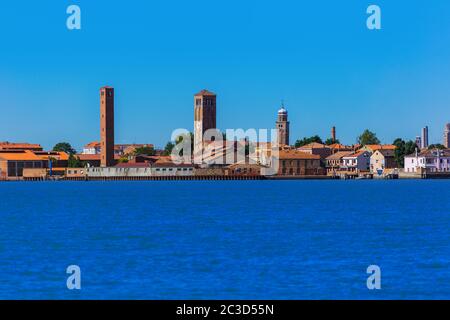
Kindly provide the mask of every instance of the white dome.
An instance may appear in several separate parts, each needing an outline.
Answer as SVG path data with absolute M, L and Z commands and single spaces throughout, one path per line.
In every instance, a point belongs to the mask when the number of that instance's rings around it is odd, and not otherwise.
M 278 113 L 281 114 L 285 114 L 288 112 L 286 110 L 282 105 L 281 109 L 279 109 Z

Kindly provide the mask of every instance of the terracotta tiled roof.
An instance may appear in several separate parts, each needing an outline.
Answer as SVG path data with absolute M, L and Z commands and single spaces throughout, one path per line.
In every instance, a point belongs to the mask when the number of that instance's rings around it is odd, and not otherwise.
M 42 146 L 40 144 L 20 143 L 13 143 L 9 142 L 5 141 L 7 142 L 0 142 L 0 150 L 17 149 L 23 149 L 21 150 L 34 149 L 32 150 L 38 149 L 42 150 Z
M 82 161 L 101 161 L 101 154 L 76 154 L 75 156 L 79 158 Z M 114 159 L 117 160 L 119 160 L 121 157 L 118 155 L 114 155 Z
M 157 158 L 156 163 L 165 163 L 170 162 L 172 161 L 171 156 L 161 156 L 157 157 L 154 158 Z
M 437 152 L 439 152 L 440 156 L 443 157 L 450 157 L 450 149 L 436 150 L 434 150 L 436 149 L 428 150 L 429 149 L 421 151 L 418 153 L 418 157 L 428 157 L 433 158 L 437 156 Z M 415 153 L 412 154 L 408 155 L 406 156 L 408 157 L 415 157 Z
M 336 153 L 331 155 L 326 158 L 326 160 L 338 160 L 344 157 L 351 155 L 354 152 L 350 151 L 339 151 L 341 152 L 336 152 Z
M 100 161 L 101 159 L 101 155 L 99 154 L 77 154 L 76 157 L 77 157 L 82 161 L 93 161 L 97 160 Z
M 202 90 L 196 94 L 194 95 L 197 96 L 216 96 L 216 94 L 205 89 L 203 90 Z
M 330 148 L 335 149 L 352 149 L 352 147 L 351 146 L 347 146 L 337 143 L 329 145 Z
M 37 156 L 43 160 L 47 160 L 50 158 L 52 158 L 63 161 L 67 161 L 69 157 L 69 155 L 68 154 L 64 152 L 50 151 L 37 151 L 33 153 L 37 154 L 35 155 Z
M 279 153 L 279 159 L 283 160 L 284 159 L 315 159 L 320 160 L 320 156 L 307 153 L 296 150 L 281 150 Z
M 323 144 L 315 142 L 311 143 L 310 143 L 306 145 L 299 147 L 298 150 L 304 149 L 317 148 L 328 148 L 330 147 Z
M 91 142 L 85 145 L 84 148 L 97 148 L 101 146 L 100 142 L 94 141 L 95 142 Z
M 381 150 L 395 150 L 396 148 L 396 146 L 394 145 L 384 145 L 376 144 L 374 145 L 365 145 L 365 147 L 371 149 L 372 151 Z
M 42 159 L 35 155 L 32 151 L 26 150 L 24 151 L 0 151 L 0 160 L 15 161 L 42 161 L 40 160 Z
M 367 152 L 369 151 L 362 150 L 358 151 L 355 153 L 350 154 L 346 156 L 343 157 L 345 158 L 356 158 L 365 153 L 369 153 Z

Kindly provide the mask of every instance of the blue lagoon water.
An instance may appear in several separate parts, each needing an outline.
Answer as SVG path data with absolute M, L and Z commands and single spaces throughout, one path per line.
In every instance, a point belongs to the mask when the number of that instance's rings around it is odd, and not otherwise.
M 450 299 L 450 181 L 400 180 L 396 181 L 220 181 L 78 182 L 0 183 L 0 299 L 304 299 Z M 66 286 L 66 267 L 74 264 L 81 267 L 81 290 L 68 290 Z M 380 266 L 382 274 L 382 290 L 367 290 L 367 267 L 373 264 Z

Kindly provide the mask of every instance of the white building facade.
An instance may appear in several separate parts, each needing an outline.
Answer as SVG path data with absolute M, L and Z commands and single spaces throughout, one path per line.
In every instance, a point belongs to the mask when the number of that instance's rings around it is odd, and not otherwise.
M 405 156 L 405 162 L 404 169 L 406 173 L 419 173 L 424 171 L 427 172 L 450 172 L 450 149 L 443 150 L 427 150 L 411 155 Z

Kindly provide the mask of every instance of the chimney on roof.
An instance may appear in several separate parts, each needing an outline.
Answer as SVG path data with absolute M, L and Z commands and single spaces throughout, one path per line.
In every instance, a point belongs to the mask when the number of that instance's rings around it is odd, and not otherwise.
M 334 125 L 331 130 L 331 137 L 334 144 L 336 141 L 336 128 Z

